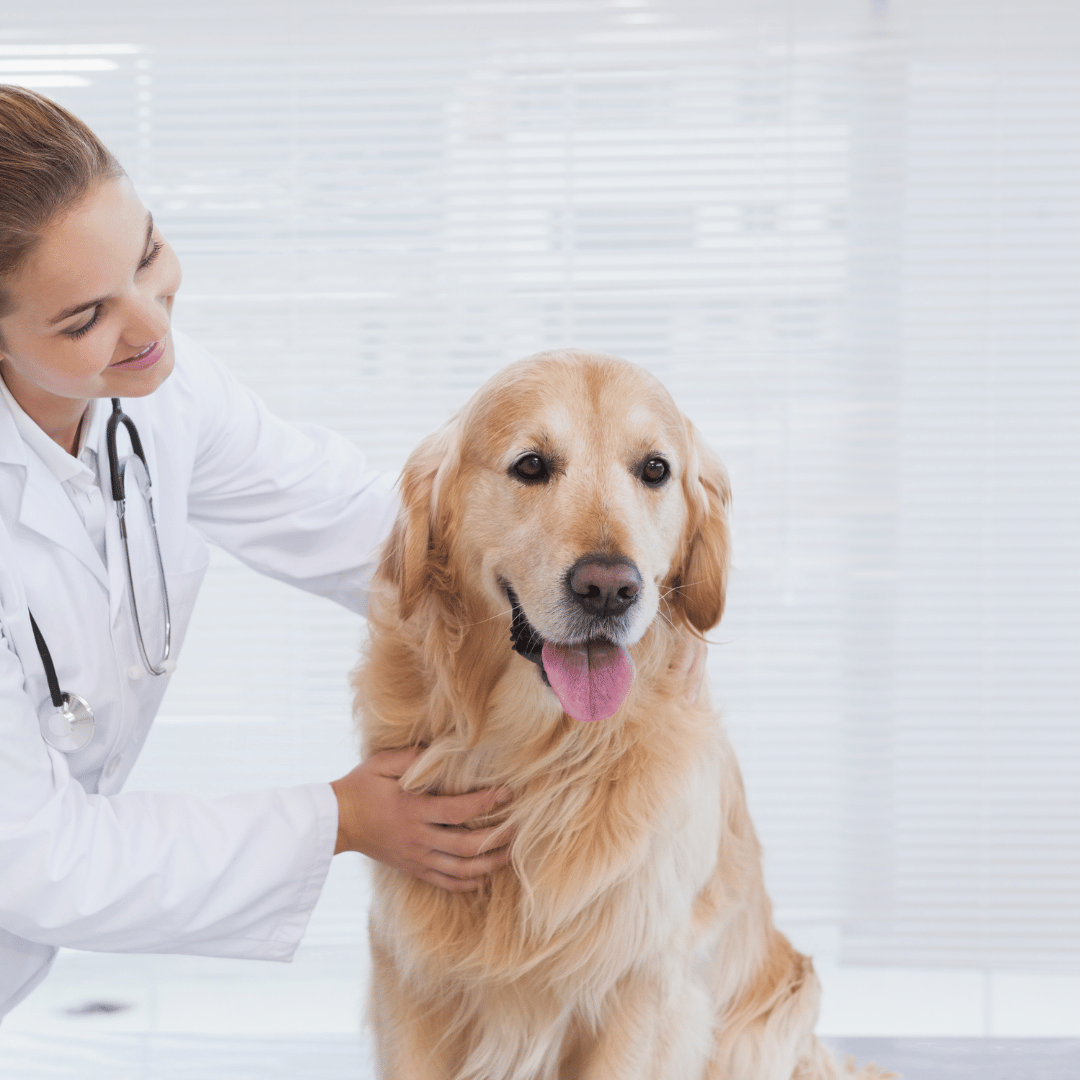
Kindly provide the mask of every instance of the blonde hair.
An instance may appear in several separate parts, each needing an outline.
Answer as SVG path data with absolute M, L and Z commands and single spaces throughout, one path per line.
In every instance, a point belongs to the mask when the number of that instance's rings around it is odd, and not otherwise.
M 18 86 L 0 85 L 0 317 L 10 312 L 12 300 L 3 282 L 25 262 L 47 225 L 86 194 L 99 181 L 124 174 L 116 158 L 81 120 L 44 96 Z

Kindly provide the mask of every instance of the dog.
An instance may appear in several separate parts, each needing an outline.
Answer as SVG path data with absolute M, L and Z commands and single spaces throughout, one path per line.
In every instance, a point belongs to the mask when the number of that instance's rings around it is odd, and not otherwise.
M 419 743 L 426 750 L 400 782 L 409 789 L 453 794 L 493 786 L 511 788 L 514 799 L 477 826 L 500 822 L 513 832 L 510 861 L 473 892 L 451 893 L 377 863 L 370 928 L 373 968 L 370 1010 L 381 1074 L 387 1080 L 827 1080 L 850 1075 L 813 1036 L 821 992 L 811 964 L 776 930 L 737 762 L 706 688 L 688 694 L 677 657 L 721 620 L 729 562 L 729 482 L 723 466 L 655 377 L 627 362 L 602 354 L 562 351 L 539 354 L 503 369 L 409 458 L 401 478 L 402 511 L 384 549 L 369 605 L 370 640 L 352 681 L 365 754 Z

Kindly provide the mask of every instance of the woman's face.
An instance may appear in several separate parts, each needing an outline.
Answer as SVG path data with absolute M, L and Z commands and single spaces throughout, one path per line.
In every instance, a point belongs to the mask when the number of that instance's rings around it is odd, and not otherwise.
M 76 205 L 48 225 L 28 258 L 4 283 L 14 303 L 10 313 L 0 319 L 0 373 L 20 405 L 47 431 L 75 410 L 76 417 L 89 397 L 142 397 L 157 388 L 172 371 L 174 355 L 170 331 L 171 308 L 182 276 L 176 254 L 160 235 L 126 175 L 103 181 Z

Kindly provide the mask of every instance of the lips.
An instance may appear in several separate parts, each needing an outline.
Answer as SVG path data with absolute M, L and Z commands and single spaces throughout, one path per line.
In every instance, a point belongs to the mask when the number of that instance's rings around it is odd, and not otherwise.
M 507 585 L 506 590 L 512 607 L 512 622 L 510 634 L 513 650 L 539 666 L 545 682 L 549 681 L 543 667 L 542 652 L 545 642 L 541 635 L 536 631 L 528 621 L 518 598 L 513 589 Z
M 158 341 L 153 342 L 134 356 L 110 366 L 114 369 L 121 369 L 130 371 L 147 369 L 158 362 L 164 354 L 165 348 L 165 338 Z

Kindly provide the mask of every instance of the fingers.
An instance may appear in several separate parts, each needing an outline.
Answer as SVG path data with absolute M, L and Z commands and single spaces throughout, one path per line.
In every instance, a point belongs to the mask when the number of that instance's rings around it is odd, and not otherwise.
M 436 871 L 425 870 L 414 874 L 417 878 L 452 893 L 457 893 L 477 890 L 481 886 L 478 879 L 457 879 Z
M 685 633 L 680 636 L 678 645 L 669 662 L 668 670 L 674 676 L 680 676 L 688 670 L 693 660 L 693 642 Z
M 421 747 L 414 746 L 404 748 L 384 750 L 371 755 L 365 762 L 374 771 L 381 775 L 399 779 L 417 759 L 422 751 Z
M 686 674 L 685 683 L 684 699 L 689 703 L 693 703 L 696 699 L 704 681 L 707 655 L 707 647 L 703 641 L 697 640 L 693 653 L 693 657 Z
M 680 636 L 679 643 L 669 662 L 668 670 L 675 677 L 681 676 L 686 677 L 699 662 L 707 650 L 703 640 L 684 631 Z
M 704 681 L 707 652 L 707 647 L 704 641 L 696 637 L 689 637 L 684 634 L 677 650 L 671 658 L 668 669 L 677 687 L 681 686 L 683 700 L 692 704 L 696 699 Z
M 508 789 L 484 789 L 486 790 L 455 796 L 432 796 L 426 814 L 427 820 L 433 823 L 448 825 L 458 825 L 491 812 L 496 806 L 505 804 L 513 795 Z
M 442 851 L 433 850 L 426 853 L 422 860 L 410 867 L 402 867 L 406 872 L 419 879 L 450 892 L 472 891 L 479 887 L 481 879 L 505 865 L 509 859 L 509 845 L 474 858 L 460 858 Z
M 478 820 L 512 797 L 509 789 L 495 788 L 460 795 L 442 796 L 404 790 L 399 780 L 415 764 L 424 747 L 389 749 L 372 755 L 351 772 L 331 785 L 338 799 L 339 825 L 336 851 L 355 850 L 442 889 L 454 892 L 474 890 L 483 877 L 507 864 L 513 829 L 505 824 L 478 829 L 463 828 L 463 823 Z
M 507 845 L 512 837 L 509 828 L 505 826 L 497 826 L 485 829 L 471 830 L 462 828 L 439 826 L 429 826 L 424 839 L 431 849 L 461 858 L 471 859 Z
M 430 851 L 423 861 L 424 870 L 437 872 L 453 880 L 466 881 L 485 876 L 505 865 L 509 858 L 509 846 L 472 858 L 461 858 L 439 851 Z

